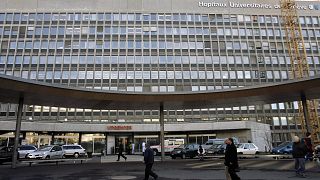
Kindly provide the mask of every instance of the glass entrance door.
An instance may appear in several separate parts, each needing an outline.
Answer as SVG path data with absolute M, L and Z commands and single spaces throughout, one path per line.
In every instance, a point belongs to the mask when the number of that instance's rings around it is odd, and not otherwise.
M 128 153 L 130 149 L 129 147 L 130 143 L 129 145 L 130 138 L 127 136 L 116 136 L 115 142 L 116 152 L 117 154 L 119 151 L 119 147 L 122 146 L 123 150 L 124 153 Z

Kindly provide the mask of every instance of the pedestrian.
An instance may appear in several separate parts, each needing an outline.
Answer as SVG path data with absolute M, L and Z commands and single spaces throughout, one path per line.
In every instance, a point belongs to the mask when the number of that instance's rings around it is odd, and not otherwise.
M 292 155 L 293 157 L 295 162 L 295 166 L 296 176 L 301 177 L 306 177 L 305 172 L 305 157 L 307 154 L 308 150 L 306 145 L 304 144 L 306 143 L 301 142 L 299 137 L 298 136 L 294 136 L 293 139 L 294 143 L 293 144 L 292 150 L 293 148 Z
M 198 152 L 199 160 L 202 161 L 204 160 L 204 155 L 205 151 L 202 146 L 203 145 L 199 145 Z
M 142 142 L 142 150 L 143 156 L 145 151 L 146 148 L 145 147 L 146 143 L 144 142 Z
M 229 179 L 234 180 L 240 180 L 240 177 L 235 173 L 238 172 L 239 172 L 239 167 L 238 163 L 237 150 L 236 146 L 235 146 L 232 138 L 227 138 L 225 141 L 226 146 L 225 157 L 225 161 L 224 163 L 226 167 L 226 176 L 227 180 Z
M 135 144 L 133 142 L 131 145 L 131 150 L 132 150 L 131 154 L 135 154 Z
M 312 161 L 313 159 L 313 147 L 311 139 L 311 133 L 309 132 L 306 133 L 306 138 L 304 138 L 304 142 L 307 148 L 307 151 L 306 160 L 308 160 Z
M 150 144 L 148 143 L 144 145 L 146 145 L 146 148 L 144 152 L 144 162 L 146 167 L 145 168 L 145 176 L 144 180 L 148 180 L 149 179 L 149 175 L 151 175 L 155 180 L 158 179 L 158 175 L 152 171 L 152 167 L 154 162 L 154 153 L 152 149 L 150 148 Z
M 123 144 L 120 144 L 119 146 L 118 153 L 118 157 L 117 161 L 120 161 L 120 156 L 124 158 L 126 162 L 127 158 L 127 157 L 123 155 L 123 151 L 124 149 L 123 148 Z

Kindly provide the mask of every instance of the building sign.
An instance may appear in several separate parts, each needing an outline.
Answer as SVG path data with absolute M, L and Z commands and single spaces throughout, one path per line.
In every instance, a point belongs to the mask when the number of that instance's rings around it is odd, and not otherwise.
M 119 125 L 116 125 L 112 126 L 107 126 L 107 130 L 132 130 L 132 126 Z
M 235 8 L 245 8 L 264 9 L 281 9 L 280 4 L 275 4 L 275 5 L 263 3 L 245 3 L 231 2 L 231 1 L 226 3 L 218 2 L 207 2 L 199 1 L 198 4 L 199 7 L 212 8 L 228 8 L 226 7 Z M 320 4 L 311 4 L 309 5 L 298 5 L 297 4 L 296 9 L 301 10 L 320 10 Z

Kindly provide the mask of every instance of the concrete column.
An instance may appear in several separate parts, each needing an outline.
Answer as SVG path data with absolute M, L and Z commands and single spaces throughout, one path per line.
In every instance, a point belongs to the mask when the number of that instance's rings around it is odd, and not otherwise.
M 164 109 L 163 102 L 161 102 L 160 105 L 160 135 L 161 151 L 161 161 L 164 161 L 165 159 L 165 155 L 164 140 Z
M 82 139 L 82 134 L 83 133 L 79 132 L 79 136 L 78 143 L 80 146 Z
M 307 102 L 305 95 L 306 94 L 301 94 L 301 98 L 303 109 L 304 120 L 305 122 L 305 127 L 307 132 L 311 132 L 310 129 L 309 120 L 309 116 Z
M 104 156 L 108 155 L 107 154 L 108 144 L 108 133 L 103 134 L 105 135 L 105 151 Z
M 54 145 L 54 139 L 55 133 L 53 131 L 51 134 L 51 140 L 50 144 L 53 145 Z
M 187 131 L 186 136 L 186 144 L 189 144 L 189 133 Z
M 12 164 L 12 168 L 16 168 L 18 156 L 18 149 L 20 133 L 21 128 L 22 114 L 23 107 L 24 101 L 24 97 L 22 96 L 19 97 L 19 102 L 17 116 L 16 126 L 15 133 L 14 146 L 13 153 Z

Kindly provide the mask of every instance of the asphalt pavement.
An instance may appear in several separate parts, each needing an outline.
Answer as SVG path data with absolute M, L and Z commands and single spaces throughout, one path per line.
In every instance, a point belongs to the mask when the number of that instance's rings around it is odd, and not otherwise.
M 121 160 L 120 162 L 116 162 L 117 156 L 108 156 L 101 159 L 99 158 L 95 158 L 82 164 L 69 162 L 56 165 L 55 163 L 47 164 L 37 164 L 30 167 L 23 165 L 19 165 L 17 169 L 11 169 L 10 164 L 2 165 L 0 167 L 0 180 L 86 180 L 137 179 L 142 180 L 144 176 L 144 165 L 142 162 L 142 156 L 129 156 L 127 161 Z M 153 168 L 155 172 L 159 175 L 159 180 L 194 180 L 225 179 L 224 174 L 224 170 L 223 159 L 207 159 L 204 161 L 200 161 L 197 159 L 180 159 L 172 160 L 168 158 L 163 162 L 159 161 L 159 157 L 156 157 L 156 161 Z M 293 168 L 294 164 L 292 159 L 284 159 L 280 160 L 252 158 L 253 159 L 240 159 L 239 162 L 241 169 L 239 175 L 242 179 L 259 180 L 276 180 L 289 179 L 293 180 L 302 178 L 296 177 Z M 320 179 L 320 168 L 316 162 L 307 162 L 306 166 L 307 170 L 307 179 Z

